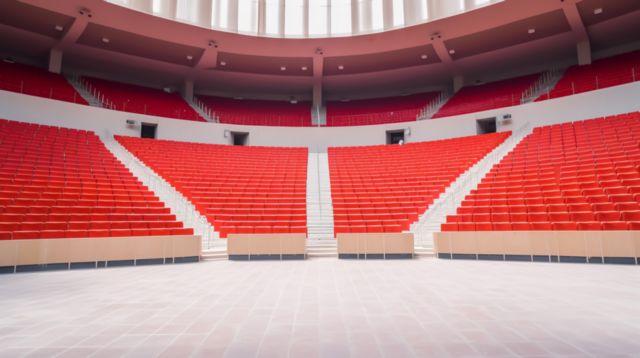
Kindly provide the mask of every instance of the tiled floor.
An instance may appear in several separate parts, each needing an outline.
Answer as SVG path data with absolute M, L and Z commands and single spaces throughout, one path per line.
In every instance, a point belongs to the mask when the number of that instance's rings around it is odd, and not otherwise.
M 115 357 L 119 356 L 138 357 L 255 357 L 368 357 L 555 356 L 638 356 L 640 349 L 640 271 L 639 267 L 606 265 L 451 261 L 431 259 L 396 261 L 339 261 L 332 258 L 290 262 L 210 262 L 194 264 L 4 275 L 0 276 L 0 357 Z

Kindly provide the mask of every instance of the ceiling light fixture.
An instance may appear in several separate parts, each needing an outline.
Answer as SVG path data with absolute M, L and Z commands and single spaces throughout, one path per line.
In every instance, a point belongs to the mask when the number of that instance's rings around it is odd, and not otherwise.
M 110 43 L 110 39 L 106 37 L 102 37 L 101 41 L 106 44 Z
M 450 51 L 449 49 L 449 54 L 454 55 L 456 53 L 455 49 L 451 49 Z
M 533 34 L 537 31 L 536 30 L 535 28 L 531 28 L 529 29 L 528 30 L 528 34 Z
M 344 70 L 344 66 L 343 65 L 339 65 L 338 68 L 340 70 Z
M 189 61 L 193 60 L 193 56 L 189 55 L 188 56 L 187 54 L 186 59 Z
M 57 31 L 63 31 L 64 27 L 60 25 L 57 25 L 53 28 Z
M 309 68 L 307 66 L 303 66 L 301 67 L 302 71 L 305 71 Z
M 422 54 L 421 57 L 421 59 L 426 60 L 428 57 L 428 55 L 424 54 Z
M 602 13 L 603 12 L 603 8 L 595 8 L 593 12 L 594 12 L 595 15 L 598 15 Z
M 222 66 L 226 66 L 227 65 L 226 61 L 221 61 L 220 64 Z
M 286 67 L 285 66 L 281 66 L 280 69 L 282 71 L 286 71 Z

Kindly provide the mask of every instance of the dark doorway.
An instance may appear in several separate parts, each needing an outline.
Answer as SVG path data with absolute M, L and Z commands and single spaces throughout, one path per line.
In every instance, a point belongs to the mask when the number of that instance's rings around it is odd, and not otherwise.
M 477 125 L 477 133 L 480 134 L 494 133 L 497 131 L 496 118 L 497 117 L 493 117 L 491 118 L 479 119 L 476 121 Z
M 249 133 L 247 132 L 231 132 L 232 140 L 232 144 L 236 146 L 243 146 L 247 145 Z
M 155 139 L 156 137 L 157 124 L 151 123 L 141 123 L 141 138 L 146 138 Z
M 401 141 L 404 143 L 405 136 L 405 132 L 404 128 L 399 130 L 390 130 L 386 132 L 386 143 L 389 144 L 397 144 Z

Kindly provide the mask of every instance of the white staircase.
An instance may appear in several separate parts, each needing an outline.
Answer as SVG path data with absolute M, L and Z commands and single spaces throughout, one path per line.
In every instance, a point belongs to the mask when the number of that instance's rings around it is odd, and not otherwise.
M 554 88 L 557 83 L 563 75 L 565 70 L 562 69 L 555 68 L 543 73 L 539 79 L 524 93 L 520 103 L 527 103 L 532 102 L 541 95 L 548 92 Z
M 81 79 L 80 76 L 73 74 L 65 74 L 65 77 L 67 80 L 81 96 L 83 98 L 88 102 L 90 106 L 97 107 L 103 107 L 102 102 L 96 97 L 92 94 L 90 90 Z
M 497 163 L 507 154 L 527 135 L 531 132 L 531 126 L 527 123 L 513 132 L 511 136 L 482 159 L 456 179 L 434 202 L 424 214 L 420 217 L 418 221 L 411 225 L 410 231 L 414 233 L 415 243 L 416 247 L 420 247 L 429 249 L 433 249 L 433 232 L 440 232 L 440 225 L 446 221 L 447 216 L 455 214 L 463 199 L 469 194 L 471 190 L 475 189 L 481 180 L 490 170 L 493 166 Z
M 337 243 L 335 239 L 323 240 L 319 240 L 313 239 L 311 240 L 307 240 L 306 246 L 307 254 L 307 258 L 311 259 L 322 258 L 338 258 L 337 247 Z
M 184 99 L 195 111 L 209 122 L 213 122 L 215 123 L 219 122 L 214 112 L 195 97 L 192 99 Z
M 333 241 L 334 235 L 333 210 L 332 204 L 329 169 L 328 155 L 326 149 L 314 152 L 310 150 L 308 156 L 307 189 L 307 218 L 308 238 L 311 240 L 329 240 Z
M 437 113 L 444 104 L 452 97 L 453 93 L 447 90 L 440 93 L 436 99 L 427 104 L 423 110 L 419 113 L 417 120 L 431 119 L 435 113 Z
M 185 198 L 182 194 L 177 191 L 166 181 L 162 177 L 158 175 L 116 141 L 111 134 L 100 136 L 107 149 L 131 171 L 137 178 L 160 198 L 177 218 L 184 223 L 185 227 L 189 227 L 194 229 L 194 234 L 202 236 L 202 242 L 203 250 L 216 250 L 223 246 L 226 253 L 226 241 L 219 239 L 219 235 L 204 217 L 196 209 L 194 205 Z M 220 243 L 222 240 L 224 244 Z
M 227 240 L 222 239 L 220 240 L 213 240 L 208 248 L 202 250 L 201 261 L 224 261 L 228 260 L 227 245 Z

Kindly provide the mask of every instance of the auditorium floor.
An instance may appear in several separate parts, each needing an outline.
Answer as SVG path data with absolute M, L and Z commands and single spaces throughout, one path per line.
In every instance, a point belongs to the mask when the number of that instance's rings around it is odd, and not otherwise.
M 431 259 L 396 261 L 339 261 L 334 258 L 302 261 L 276 262 L 209 262 L 190 264 L 0 275 L 0 357 L 114 357 L 118 356 L 141 357 L 316 357 L 374 357 L 551 356 L 637 356 L 640 351 L 640 269 L 636 266 L 499 262 L 450 261 Z

